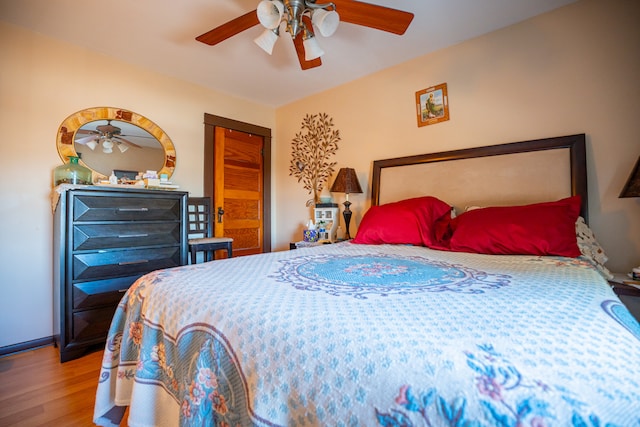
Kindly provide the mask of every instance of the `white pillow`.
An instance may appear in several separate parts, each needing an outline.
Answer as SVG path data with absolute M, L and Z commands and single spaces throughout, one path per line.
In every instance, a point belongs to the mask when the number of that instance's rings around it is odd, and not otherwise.
M 590 261 L 608 281 L 613 278 L 612 273 L 603 265 L 609 260 L 603 249 L 596 240 L 593 232 L 587 225 L 583 217 L 578 217 L 576 224 L 576 231 L 577 243 L 582 255 Z

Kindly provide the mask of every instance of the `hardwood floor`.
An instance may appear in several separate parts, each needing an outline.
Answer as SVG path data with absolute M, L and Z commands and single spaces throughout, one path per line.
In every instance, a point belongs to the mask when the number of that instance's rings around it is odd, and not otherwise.
M 65 363 L 60 363 L 58 349 L 52 346 L 41 348 L 0 358 L 0 427 L 17 426 L 51 426 L 80 427 L 93 426 L 93 409 L 103 351 L 95 352 Z M 126 427 L 126 414 L 121 425 Z

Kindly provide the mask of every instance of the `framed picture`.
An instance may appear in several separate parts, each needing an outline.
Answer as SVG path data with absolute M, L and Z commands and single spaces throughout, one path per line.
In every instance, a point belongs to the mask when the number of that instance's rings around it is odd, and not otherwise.
M 449 120 L 449 108 L 447 88 L 447 83 L 442 83 L 416 92 L 417 122 L 419 127 L 425 126 L 438 123 Z
M 123 178 L 125 178 L 129 180 L 135 180 L 136 176 L 140 173 L 136 171 L 122 170 L 115 170 L 113 171 L 116 177 L 120 180 Z

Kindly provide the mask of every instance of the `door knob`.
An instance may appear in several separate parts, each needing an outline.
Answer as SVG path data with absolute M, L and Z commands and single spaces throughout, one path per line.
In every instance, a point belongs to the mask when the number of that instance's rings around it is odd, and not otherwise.
M 224 209 L 223 211 L 222 207 L 218 207 L 217 212 L 218 219 L 218 223 L 222 223 L 222 217 L 224 214 Z

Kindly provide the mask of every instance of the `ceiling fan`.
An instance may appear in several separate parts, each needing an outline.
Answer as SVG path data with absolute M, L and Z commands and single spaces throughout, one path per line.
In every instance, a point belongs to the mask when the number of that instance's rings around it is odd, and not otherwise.
M 76 139 L 75 142 L 87 146 L 93 151 L 101 142 L 102 144 L 102 149 L 104 153 L 112 153 L 115 144 L 122 154 L 129 149 L 129 147 L 141 148 L 141 146 L 136 144 L 129 140 L 124 138 L 125 135 L 121 135 L 121 128 L 118 127 L 111 124 L 111 120 L 107 120 L 107 125 L 96 125 L 96 130 L 84 129 L 81 128 L 77 130 L 76 134 L 83 134 L 88 135 Z
M 314 0 L 263 0 L 258 4 L 257 9 L 240 16 L 197 37 L 196 40 L 209 45 L 215 45 L 260 23 L 265 27 L 264 32 L 254 40 L 263 50 L 270 54 L 279 36 L 280 24 L 285 23 L 284 29 L 292 36 L 301 68 L 305 70 L 322 65 L 320 58 L 324 53 L 315 39 L 314 27 L 325 37 L 332 35 L 340 21 L 376 29 L 400 35 L 404 34 L 414 17 L 412 13 L 354 0 L 334 0 L 330 3 L 319 4 Z

